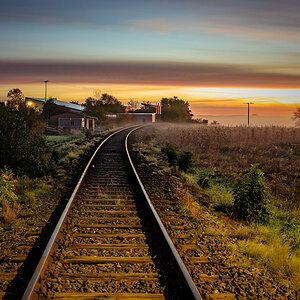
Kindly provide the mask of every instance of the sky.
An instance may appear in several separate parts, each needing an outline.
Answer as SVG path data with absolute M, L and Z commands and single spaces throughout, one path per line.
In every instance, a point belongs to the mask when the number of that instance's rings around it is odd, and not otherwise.
M 26 96 L 44 97 L 44 80 L 48 80 L 48 96 L 55 97 L 61 100 L 75 100 L 81 102 L 98 90 L 104 93 L 110 93 L 125 103 L 131 99 L 141 101 L 151 100 L 154 104 L 163 97 L 177 96 L 189 102 L 194 115 L 223 116 L 243 116 L 247 114 L 247 107 L 244 103 L 252 101 L 251 112 L 256 118 L 260 117 L 274 124 L 280 119 L 284 125 L 292 125 L 291 116 L 300 104 L 300 1 L 292 0 L 155 0 L 150 1 L 130 0 L 114 0 L 110 1 L 94 0 L 13 0 L 0 2 L 0 98 L 4 99 L 9 89 L 19 87 Z

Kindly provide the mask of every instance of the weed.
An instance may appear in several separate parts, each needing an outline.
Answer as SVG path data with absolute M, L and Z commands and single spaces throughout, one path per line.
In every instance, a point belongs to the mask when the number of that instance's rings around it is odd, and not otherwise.
M 5 221 L 11 222 L 15 220 L 19 213 L 21 208 L 19 203 L 17 203 L 19 199 L 15 192 L 15 188 L 17 181 L 17 180 L 13 178 L 14 175 L 12 171 L 6 168 L 3 168 L 5 169 L 0 171 L 0 199 L 3 210 L 3 216 Z

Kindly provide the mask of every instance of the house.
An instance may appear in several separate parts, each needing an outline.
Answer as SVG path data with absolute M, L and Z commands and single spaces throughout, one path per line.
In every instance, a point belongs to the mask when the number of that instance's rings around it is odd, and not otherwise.
M 85 129 L 89 130 L 94 131 L 96 118 L 90 116 L 85 113 L 85 106 L 78 104 L 68 102 L 55 99 L 46 99 L 40 98 L 26 97 L 25 101 L 27 105 L 35 107 L 37 111 L 42 113 L 42 117 L 49 127 L 63 129 Z
M 47 122 L 49 127 L 56 127 L 59 129 L 85 129 L 89 130 L 94 131 L 95 127 L 95 118 L 82 114 L 82 112 L 65 112 L 65 113 L 54 115 L 49 118 L 48 122 Z

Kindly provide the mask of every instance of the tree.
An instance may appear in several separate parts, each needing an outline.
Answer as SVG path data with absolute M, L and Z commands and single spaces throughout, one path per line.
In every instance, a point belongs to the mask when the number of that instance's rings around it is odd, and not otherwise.
M 193 115 L 192 115 L 190 110 L 189 107 L 189 103 L 182 100 L 175 96 L 172 98 L 162 98 L 161 102 L 162 120 L 166 121 L 181 122 L 187 122 L 191 120 Z
M 123 110 L 125 110 L 120 101 L 116 100 L 118 99 L 108 94 L 104 93 L 101 97 L 101 101 L 103 102 L 105 112 L 112 113 L 120 113 L 125 111 Z
M 25 98 L 23 93 L 22 92 L 19 88 L 14 88 L 9 91 L 7 95 L 8 99 L 13 105 L 17 105 L 25 102 Z
M 50 166 L 50 154 L 46 146 L 46 142 L 43 134 L 44 130 L 44 125 L 41 121 L 39 116 L 33 108 L 26 106 L 25 102 L 15 106 L 12 101 L 5 104 L 0 102 L 0 170 L 7 166 L 15 173 L 19 175 L 26 174 L 32 177 L 43 176 Z
M 300 126 L 300 107 L 298 107 L 296 112 L 293 113 L 294 117 L 293 115 L 293 120 L 297 121 L 296 122 L 296 126 Z
M 96 117 L 99 121 L 103 121 L 105 118 L 105 114 L 108 113 L 115 113 L 124 112 L 124 108 L 121 103 L 122 102 L 118 101 L 115 97 L 105 93 L 101 95 L 100 99 L 92 98 L 94 97 L 89 97 L 86 99 L 85 106 L 86 107 L 85 111 L 90 115 Z
M 105 119 L 105 113 L 103 103 L 101 100 L 96 100 L 96 99 L 92 97 L 88 97 L 85 102 L 85 110 L 88 115 L 96 117 L 99 121 L 101 121 Z

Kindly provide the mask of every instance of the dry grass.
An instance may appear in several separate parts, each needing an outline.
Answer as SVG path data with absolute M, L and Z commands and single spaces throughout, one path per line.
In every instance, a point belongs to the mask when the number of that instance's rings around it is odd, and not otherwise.
M 287 244 L 283 244 L 280 240 L 275 240 L 272 244 L 268 244 L 264 243 L 254 240 L 243 240 L 239 242 L 239 250 L 243 253 L 250 257 L 254 258 L 259 261 L 275 274 L 279 277 L 284 278 L 290 281 L 295 289 L 299 291 L 300 289 L 300 259 L 299 255 L 292 253 L 290 248 Z
M 170 126 L 163 124 L 156 127 L 154 133 L 155 138 L 162 144 L 168 142 L 178 145 L 181 150 L 191 151 L 198 167 L 201 168 L 221 170 L 224 175 L 239 171 L 246 168 L 251 164 L 258 163 L 266 175 L 267 183 L 271 191 L 274 198 L 278 199 L 280 205 L 293 206 L 295 215 L 299 212 L 300 194 L 300 182 L 299 178 L 300 170 L 300 128 L 291 128 L 271 126 L 267 127 L 246 127 L 242 126 L 232 127 L 218 127 L 210 126 L 173 124 Z
M 15 221 L 20 213 L 21 209 L 21 205 L 18 203 L 14 202 L 12 203 L 4 203 L 3 206 L 3 217 L 6 222 L 11 222 Z

